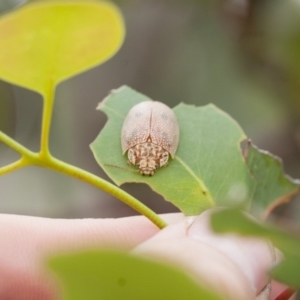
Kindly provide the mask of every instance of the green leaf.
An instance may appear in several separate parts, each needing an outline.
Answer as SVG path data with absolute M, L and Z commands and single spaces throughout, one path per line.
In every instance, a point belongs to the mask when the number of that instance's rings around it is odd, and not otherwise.
M 281 160 L 275 156 L 266 151 L 259 150 L 258 148 L 251 144 L 247 150 L 246 162 L 257 183 L 252 205 L 252 210 L 257 216 L 263 212 L 266 214 L 277 206 L 290 200 L 293 196 L 299 192 L 299 187 L 300 183 L 299 180 L 295 180 L 283 173 Z
M 215 213 L 212 215 L 211 220 L 212 228 L 216 231 L 221 233 L 232 232 L 247 236 L 255 236 L 267 239 L 277 248 L 283 253 L 285 257 L 283 261 L 271 271 L 271 275 L 277 280 L 282 282 L 295 288 L 300 288 L 300 274 L 299 270 L 300 266 L 300 238 L 293 235 L 273 225 L 261 224 L 250 218 L 244 213 L 240 211 L 231 209 L 227 209 Z
M 120 136 L 122 124 L 126 115 L 132 106 L 143 101 L 151 100 L 149 98 L 127 87 L 123 87 L 114 91 L 99 105 L 99 109 L 108 115 L 108 121 L 104 128 L 91 146 L 93 152 L 98 163 L 118 186 L 126 182 L 135 182 L 146 183 L 155 191 L 163 196 L 166 200 L 171 202 L 187 215 L 196 215 L 208 208 L 218 205 L 249 206 L 254 190 L 255 184 L 243 159 L 240 149 L 240 143 L 245 137 L 244 133 L 235 121 L 225 113 L 213 105 L 208 105 L 203 107 L 181 104 L 174 108 L 180 127 L 180 140 L 178 149 L 174 160 L 170 160 L 168 167 L 159 169 L 153 177 L 141 176 L 133 167 L 127 165 L 127 155 L 122 156 Z
M 11 83 L 16 84 L 43 94 L 49 93 L 49 88 L 54 84 L 104 62 L 114 55 L 121 45 L 124 37 L 124 27 L 122 18 L 117 8 L 109 2 L 91 1 L 57 1 L 53 0 L 33 3 L 25 5 L 9 14 L 4 15 L 0 20 L 0 38 L 1 42 L 0 53 L 0 78 Z
M 296 289 L 300 289 L 300 276 L 299 272 L 300 268 L 300 255 L 296 256 L 291 256 L 287 255 L 285 259 L 278 265 L 274 267 L 271 271 L 272 276 L 278 281 L 290 286 Z M 297 250 L 300 251 L 300 249 Z
M 191 299 L 221 300 L 220 297 L 198 285 L 188 276 L 178 269 L 172 266 L 169 266 L 124 253 L 109 251 L 91 251 L 85 252 L 58 256 L 51 259 L 48 264 L 62 282 L 63 296 L 63 300 L 78 300 L 95 299 L 116 300 L 123 299 L 138 300 L 142 299 L 146 300 L 161 299 Z

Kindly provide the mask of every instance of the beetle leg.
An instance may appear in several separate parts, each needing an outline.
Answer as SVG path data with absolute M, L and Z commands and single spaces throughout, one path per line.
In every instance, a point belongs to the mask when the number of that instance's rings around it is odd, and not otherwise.
M 167 166 L 169 157 L 169 155 L 168 151 L 164 151 L 166 152 L 163 152 L 161 156 L 159 161 L 160 163 L 160 167 L 165 166 Z
M 128 151 L 128 160 L 129 164 L 134 165 L 136 164 L 136 157 L 135 152 L 131 147 Z

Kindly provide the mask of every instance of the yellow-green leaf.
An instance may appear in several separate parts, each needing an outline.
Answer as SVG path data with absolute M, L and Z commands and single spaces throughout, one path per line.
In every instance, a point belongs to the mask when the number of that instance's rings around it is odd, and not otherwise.
M 121 15 L 116 7 L 109 2 L 91 1 L 45 1 L 32 3 L 3 16 L 0 20 L 0 38 L 1 42 L 0 53 L 0 79 L 34 90 L 43 94 L 47 94 L 50 87 L 67 78 L 102 63 L 114 55 L 121 45 L 124 37 L 124 27 Z

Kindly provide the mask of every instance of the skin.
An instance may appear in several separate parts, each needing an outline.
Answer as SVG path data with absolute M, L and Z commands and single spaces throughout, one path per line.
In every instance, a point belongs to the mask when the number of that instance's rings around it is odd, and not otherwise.
M 269 282 L 266 272 L 275 261 L 274 249 L 267 242 L 256 239 L 247 239 L 231 235 L 216 235 L 210 230 L 209 225 L 210 212 L 206 212 L 197 217 L 186 218 L 181 214 L 171 214 L 162 216 L 170 225 L 161 231 L 144 217 L 140 216 L 116 219 L 89 219 L 75 220 L 53 219 L 0 214 L 0 234 L 1 240 L 0 263 L 0 299 L 8 300 L 13 299 L 47 300 L 59 299 L 59 290 L 52 276 L 42 267 L 44 259 L 50 255 L 59 252 L 70 252 L 91 248 L 98 248 L 107 247 L 126 250 L 153 259 L 171 263 L 179 266 L 200 284 L 204 284 L 229 299 L 254 299 Z M 284 288 L 274 285 L 273 293 L 270 299 L 274 299 Z

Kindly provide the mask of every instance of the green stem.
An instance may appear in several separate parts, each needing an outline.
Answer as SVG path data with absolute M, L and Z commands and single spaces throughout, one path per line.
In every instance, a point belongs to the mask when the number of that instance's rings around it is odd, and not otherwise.
M 4 133 L 0 131 L 0 141 L 1 141 L 9 147 L 21 155 L 21 158 L 17 161 L 1 168 L 0 169 L 0 176 L 16 170 L 22 167 L 24 167 L 33 164 L 37 160 L 39 160 L 39 154 L 33 152 L 28 149 L 10 137 Z
M 10 137 L 4 133 L 0 131 L 0 141 L 1 141 L 9 147 L 20 154 L 20 155 L 29 156 L 33 153 L 28 149 Z
M 0 141 L 4 142 L 5 144 L 20 154 L 23 157 L 18 161 L 2 168 L 0 168 L 0 175 L 7 173 L 27 165 L 35 165 L 48 168 L 79 179 L 101 189 L 106 192 L 117 198 L 137 211 L 145 216 L 160 228 L 163 228 L 167 226 L 166 222 L 160 218 L 157 214 L 133 197 L 116 186 L 88 172 L 63 162 L 55 158 L 50 154 L 49 147 L 49 138 L 52 115 L 53 110 L 55 86 L 53 82 L 50 82 L 47 93 L 44 94 L 43 115 L 41 137 L 41 149 L 39 153 L 34 153 L 5 134 L 0 131 Z
M 43 96 L 43 113 L 41 137 L 41 144 L 40 151 L 41 155 L 45 157 L 49 157 L 50 156 L 49 143 L 49 138 L 51 125 L 54 102 L 55 90 L 55 85 L 53 81 L 50 81 L 48 87 L 48 91 Z
M 93 174 L 59 160 L 51 156 L 50 155 L 49 159 L 40 162 L 40 164 L 48 168 L 62 173 L 79 179 L 92 185 L 108 193 L 117 198 L 126 204 L 145 216 L 155 224 L 161 229 L 167 226 L 167 223 L 162 219 L 154 212 L 135 198 L 130 195 L 116 186 L 108 182 L 103 179 L 98 177 Z
M 0 168 L 0 176 L 4 175 L 5 174 L 9 173 L 18 169 L 24 166 L 23 160 L 21 159 L 15 162 Z
M 22 158 L 16 162 L 2 168 L 0 168 L 0 175 L 2 175 L 28 165 L 35 165 L 48 168 L 76 178 L 88 183 L 98 188 L 99 188 L 115 197 L 145 216 L 160 228 L 163 228 L 167 226 L 166 222 L 163 220 L 154 212 L 135 198 L 133 197 L 116 186 L 88 172 L 76 167 L 63 162 L 51 156 L 48 150 L 46 152 L 34 153 L 5 134 L 0 131 L 0 141 L 4 142 L 8 146 L 23 156 Z M 47 145 L 46 141 L 45 145 Z

